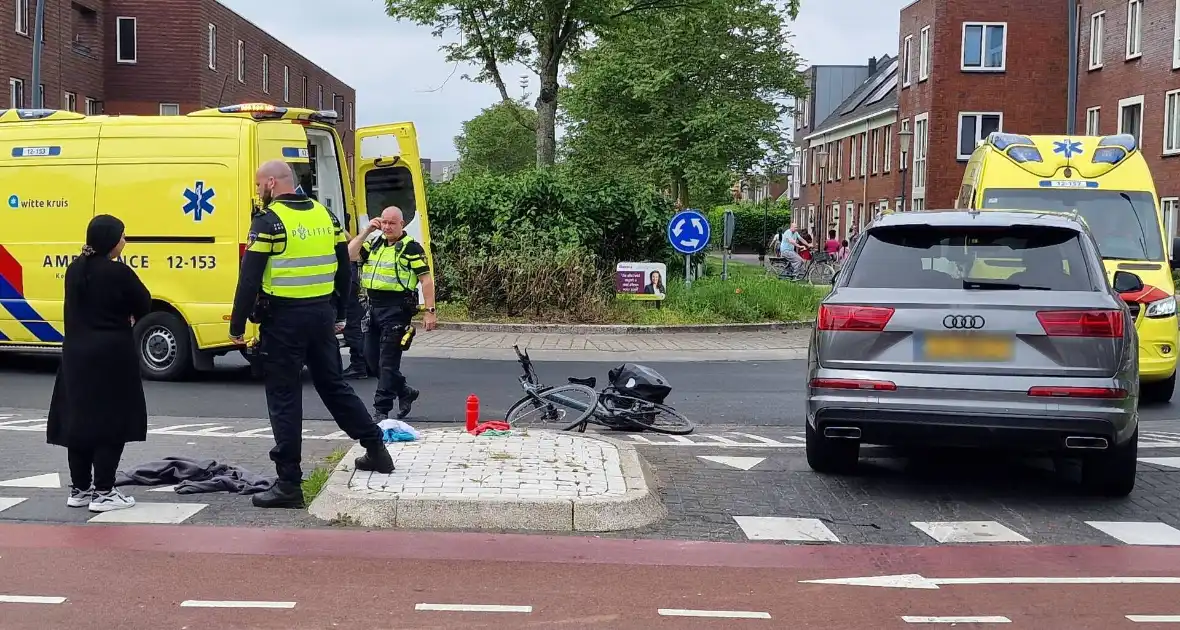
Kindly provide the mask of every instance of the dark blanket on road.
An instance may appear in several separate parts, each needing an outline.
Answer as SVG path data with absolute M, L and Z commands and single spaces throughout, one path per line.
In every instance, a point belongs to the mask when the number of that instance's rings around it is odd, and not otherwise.
M 274 484 L 274 478 L 260 475 L 238 467 L 208 459 L 196 459 L 181 457 L 167 457 L 162 460 L 139 465 L 128 471 L 119 471 L 115 486 L 141 485 L 146 486 L 176 485 L 176 494 L 191 494 L 226 491 L 244 495 L 259 493 L 269 489 Z

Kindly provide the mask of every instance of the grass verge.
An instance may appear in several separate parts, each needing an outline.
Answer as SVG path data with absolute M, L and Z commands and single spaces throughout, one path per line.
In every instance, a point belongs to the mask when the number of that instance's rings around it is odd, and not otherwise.
M 308 476 L 301 484 L 305 502 L 309 504 L 323 489 L 334 470 L 347 454 L 347 449 L 337 448 L 312 470 Z

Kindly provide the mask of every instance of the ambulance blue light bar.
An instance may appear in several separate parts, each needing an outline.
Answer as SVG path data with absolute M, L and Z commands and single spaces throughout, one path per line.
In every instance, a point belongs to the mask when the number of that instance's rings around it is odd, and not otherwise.
M 1119 134 L 1111 136 L 1102 137 L 1099 141 L 1098 146 L 1092 158 L 1092 162 L 1096 164 L 1102 163 L 1116 165 L 1125 159 L 1129 154 L 1137 149 L 1137 141 L 1132 134 Z
M 1012 146 L 1007 149 L 1006 154 L 1013 160 L 1018 163 L 1033 162 L 1039 163 L 1044 161 L 1039 151 L 1036 147 L 1026 146 Z
M 334 125 L 339 121 L 339 114 L 334 110 L 320 110 L 311 115 L 309 118 L 312 122 Z
M 1020 145 L 1035 146 L 1031 138 L 1022 135 L 996 132 L 989 135 L 989 140 L 994 147 L 1001 151 L 1003 151 L 1014 145 Z
M 1128 134 L 1120 134 L 1116 135 L 1102 137 L 1099 141 L 1098 147 L 1120 147 L 1128 152 L 1134 151 L 1138 148 L 1135 136 Z

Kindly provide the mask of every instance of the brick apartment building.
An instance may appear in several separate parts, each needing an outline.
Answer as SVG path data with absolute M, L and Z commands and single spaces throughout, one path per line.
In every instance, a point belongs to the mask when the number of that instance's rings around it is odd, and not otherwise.
M 953 206 L 969 154 L 992 130 L 1034 134 L 1060 134 L 1066 132 L 1069 62 L 1068 4 L 1055 0 L 998 0 L 982 3 L 959 0 L 917 0 L 901 10 L 896 81 L 887 77 L 892 70 L 885 59 L 838 107 L 811 128 L 801 124 L 815 100 L 798 107 L 795 139 L 797 150 L 791 192 L 802 225 L 815 232 L 818 225 L 834 226 L 847 235 L 881 206 L 915 209 Z M 1076 133 L 1096 134 L 1135 133 L 1155 176 L 1169 230 L 1175 235 L 1180 219 L 1180 1 L 1078 0 L 1079 35 Z M 881 95 L 875 106 L 863 100 L 874 84 L 895 85 L 892 95 Z M 912 132 L 908 154 L 903 159 L 898 132 Z M 827 153 L 827 169 L 816 162 L 824 149 Z M 861 178 L 867 152 L 869 172 Z M 903 190 L 899 165 L 906 167 Z
M 341 117 L 338 127 L 351 162 L 353 141 L 355 90 L 215 0 L 46 0 L 41 87 L 44 107 L 97 114 L 179 115 L 209 107 L 246 102 L 264 102 L 280 105 L 336 110 Z M 0 12 L 0 76 L 8 77 L 9 94 L 5 107 L 32 107 L 31 73 L 36 0 L 10 0 Z
M 1143 153 L 1152 171 L 1170 233 L 1177 234 L 1177 201 L 1180 196 L 1180 2 L 1132 0 L 1079 0 L 1079 89 L 1077 130 L 1092 134 L 1132 133 L 1139 138 Z

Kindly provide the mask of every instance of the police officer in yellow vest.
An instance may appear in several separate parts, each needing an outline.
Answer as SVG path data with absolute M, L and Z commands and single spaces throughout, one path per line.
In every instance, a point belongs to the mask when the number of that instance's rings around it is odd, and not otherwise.
M 400 209 L 392 206 L 384 209 L 381 217 L 372 220 L 367 228 L 349 243 L 348 250 L 353 260 L 361 262 L 360 283 L 366 289 L 370 306 L 369 326 L 365 344 L 365 353 L 369 372 L 378 376 L 374 407 L 375 418 L 384 419 L 391 413 L 394 399 L 398 401 L 398 418 L 406 418 L 419 394 L 416 389 L 409 387 L 401 371 L 403 344 L 412 338 L 411 320 L 418 311 L 420 287 L 425 305 L 424 323 L 427 331 L 436 327 L 434 283 L 423 247 L 404 231 L 405 221 Z
M 383 440 L 383 434 L 361 400 L 343 378 L 341 352 L 335 335 L 345 317 L 344 303 L 351 280 L 346 238 L 335 216 L 321 204 L 295 191 L 295 178 L 289 165 L 279 160 L 263 163 L 256 175 L 257 191 L 266 207 L 253 218 L 242 264 L 229 330 L 230 338 L 242 344 L 247 318 L 260 323 L 259 359 L 264 375 L 267 403 L 275 444 L 269 455 L 276 465 L 278 480 L 272 489 L 252 496 L 256 507 L 303 507 L 304 499 L 301 488 L 302 390 L 301 374 L 304 364 L 309 368 L 314 387 L 338 426 L 351 438 L 363 444 L 367 453 L 355 460 L 355 469 L 389 474 L 395 467 Z

